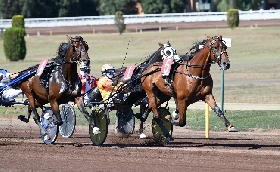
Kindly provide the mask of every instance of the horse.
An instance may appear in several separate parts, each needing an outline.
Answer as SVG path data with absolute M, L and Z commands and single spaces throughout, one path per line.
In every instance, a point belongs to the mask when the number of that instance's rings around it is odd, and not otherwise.
M 122 90 L 118 90 L 121 92 L 125 90 L 126 90 L 131 93 L 128 100 L 124 104 L 120 105 L 116 105 L 115 108 L 119 108 L 119 110 L 129 108 L 134 105 L 139 105 L 140 107 L 140 113 L 135 114 L 135 117 L 141 120 L 139 132 L 143 133 L 144 128 L 143 130 L 144 121 L 142 116 L 143 114 L 146 118 L 148 116 L 145 113 L 147 109 L 147 100 L 145 91 L 142 88 L 140 82 L 140 78 L 142 77 L 142 73 L 153 63 L 162 61 L 162 58 L 164 54 L 169 55 L 177 55 L 176 50 L 172 48 L 170 43 L 169 40 L 166 44 L 158 43 L 159 47 L 156 51 L 149 56 L 145 61 L 135 66 L 135 68 L 130 79 L 126 79 L 124 76 L 125 70 L 126 72 L 127 67 L 123 67 L 115 69 L 115 76 L 112 80 L 119 82 L 121 81 L 127 85 Z M 99 103 L 97 102 L 102 102 L 102 98 L 97 88 L 93 88 L 86 93 L 90 99 L 91 105 L 95 105 Z
M 178 67 L 173 69 L 174 75 L 174 81 L 169 85 L 164 83 L 164 79 L 161 74 L 161 67 L 162 63 L 155 63 L 151 65 L 145 70 L 141 79 L 142 88 L 144 89 L 149 99 L 149 109 L 153 111 L 155 121 L 159 122 L 159 116 L 158 107 L 163 103 L 170 100 L 171 97 L 174 97 L 176 105 L 176 109 L 179 113 L 179 121 L 178 125 L 182 127 L 186 125 L 186 111 L 188 106 L 200 100 L 205 101 L 225 124 L 229 131 L 234 131 L 235 129 L 233 125 L 227 120 L 224 114 L 217 105 L 212 92 L 213 84 L 213 80 L 210 74 L 210 70 L 211 64 L 216 63 L 220 66 L 222 70 L 226 70 L 230 68 L 230 63 L 228 55 L 226 51 L 227 47 L 222 39 L 222 35 L 211 37 L 207 35 L 207 41 L 203 48 L 195 53 L 195 55 L 190 60 L 186 59 L 178 63 Z M 168 133 L 164 133 L 164 134 L 169 142 L 172 138 Z
M 82 101 L 81 94 L 81 82 L 78 76 L 77 71 L 77 63 L 90 63 L 89 57 L 87 53 L 88 49 L 88 46 L 81 36 L 77 36 L 74 38 L 68 36 L 68 41 L 67 45 L 63 44 L 67 47 L 66 49 L 65 56 L 59 55 L 52 59 L 53 61 L 47 71 L 42 74 L 43 75 L 45 73 L 47 77 L 46 82 L 44 87 L 39 75 L 35 75 L 19 83 L 21 89 L 28 99 L 29 104 L 27 117 L 28 121 L 32 111 L 34 115 L 33 117 L 35 122 L 39 127 L 43 137 L 48 139 L 48 137 L 45 130 L 42 126 L 40 122 L 40 117 L 37 112 L 37 108 L 49 103 L 53 112 L 56 117 L 50 120 L 56 125 L 60 126 L 63 122 L 60 115 L 59 106 L 61 104 L 68 103 L 69 101 L 73 101 L 78 105 L 79 109 L 85 109 L 83 104 L 79 103 Z M 27 70 L 19 74 L 20 75 L 24 74 Z M 32 68 L 36 68 L 39 66 L 37 65 Z M 62 44 L 58 47 L 61 48 Z

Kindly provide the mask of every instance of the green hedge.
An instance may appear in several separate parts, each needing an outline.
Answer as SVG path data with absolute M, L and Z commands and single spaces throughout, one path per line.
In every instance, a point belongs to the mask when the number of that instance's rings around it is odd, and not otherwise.
M 238 9 L 229 9 L 227 12 L 227 19 L 228 27 L 233 28 L 234 28 L 239 26 L 239 14 Z
M 115 14 L 115 20 L 114 18 L 115 22 L 115 23 L 118 29 L 119 34 L 123 33 L 125 31 L 126 27 L 126 24 L 125 26 L 124 21 L 123 12 L 119 11 L 118 10 Z
M 16 27 L 25 28 L 24 17 L 21 15 L 14 15 L 12 18 L 12 27 Z
M 13 28 L 8 28 L 4 33 L 4 42 L 3 40 L 4 51 L 6 58 L 12 61 L 24 60 L 26 53 L 26 44 L 24 38 L 25 33 L 25 29 L 24 28 L 16 27 L 11 27 Z

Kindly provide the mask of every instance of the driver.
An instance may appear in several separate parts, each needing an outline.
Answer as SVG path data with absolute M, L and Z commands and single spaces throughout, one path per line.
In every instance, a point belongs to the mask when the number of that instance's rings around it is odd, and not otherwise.
M 102 73 L 102 77 L 99 78 L 97 86 L 101 94 L 103 100 L 109 99 L 108 98 L 111 94 L 111 92 L 115 92 L 117 89 L 122 83 L 122 82 L 117 83 L 115 80 L 115 83 L 112 79 L 114 78 L 115 73 L 115 69 L 113 65 L 111 64 L 104 64 L 102 67 L 101 71 Z
M 18 95 L 22 94 L 22 90 L 20 89 L 16 89 L 11 88 L 7 89 L 4 89 L 3 92 L 2 97 L 2 101 L 6 101 L 7 102 L 11 101 L 15 101 L 15 98 L 19 96 Z M 0 69 L 0 87 L 4 86 L 9 83 L 10 79 L 16 78 L 17 74 L 12 74 L 8 71 L 4 69 Z
M 97 84 L 97 79 L 95 77 L 91 76 L 90 75 L 91 68 L 89 64 L 89 66 L 87 66 L 82 63 L 80 66 L 80 72 L 79 76 L 81 80 L 82 84 L 81 93 L 84 94 L 85 94 L 84 97 L 84 102 L 86 106 L 89 103 L 90 99 L 87 94 L 84 93 L 88 92 L 93 86 L 94 88 Z

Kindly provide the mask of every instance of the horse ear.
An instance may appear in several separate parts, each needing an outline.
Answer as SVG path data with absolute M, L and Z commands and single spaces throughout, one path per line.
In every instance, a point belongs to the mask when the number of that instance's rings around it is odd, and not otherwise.
M 169 41 L 167 43 L 170 47 L 171 45 Z
M 164 45 L 162 43 L 158 43 L 160 47 L 164 47 Z
M 219 39 L 222 40 L 222 35 L 218 34 Z
M 69 42 L 70 40 L 71 42 L 72 37 L 68 35 L 66 35 L 66 36 Z
M 212 39 L 212 37 L 208 36 L 207 37 L 207 38 L 210 42 Z

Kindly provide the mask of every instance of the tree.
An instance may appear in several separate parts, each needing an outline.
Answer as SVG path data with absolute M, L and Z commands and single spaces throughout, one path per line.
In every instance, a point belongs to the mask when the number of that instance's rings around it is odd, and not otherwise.
M 185 5 L 185 0 L 142 0 L 141 3 L 143 12 L 147 14 L 153 14 L 170 13 L 181 13 L 184 11 Z
M 24 4 L 22 8 L 21 14 L 25 16 L 27 18 L 46 18 L 57 17 L 58 15 L 58 7 L 56 1 L 57 0 L 40 1 L 42 0 L 25 0 Z M 37 10 L 34 10 L 35 9 Z
M 65 17 L 82 16 L 87 16 L 98 15 L 97 8 L 96 10 L 98 0 L 60 0 L 57 2 L 58 8 L 58 17 Z
M 229 0 L 231 1 L 225 0 L 215 0 L 213 1 L 214 5 L 214 11 L 222 12 L 226 12 L 227 10 L 231 8 L 235 8 L 244 11 L 248 11 L 250 9 L 256 10 L 260 9 L 261 3 L 259 0 Z
M 114 15 L 117 11 L 121 11 L 126 15 L 133 14 L 137 14 L 138 12 L 138 8 L 137 10 L 136 5 L 137 1 L 135 0 L 100 0 L 99 3 L 98 7 L 97 9 L 100 15 Z
M 3 17 L 1 18 L 7 19 L 11 19 L 13 15 L 17 15 L 21 14 L 21 10 L 24 3 L 24 0 L 0 0 L 0 18 Z
M 146 14 L 154 14 L 169 13 L 170 11 L 168 0 L 142 0 L 141 3 L 142 7 L 142 11 Z

